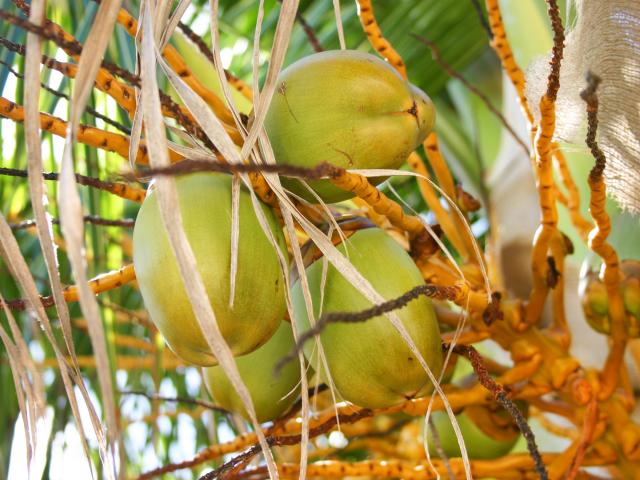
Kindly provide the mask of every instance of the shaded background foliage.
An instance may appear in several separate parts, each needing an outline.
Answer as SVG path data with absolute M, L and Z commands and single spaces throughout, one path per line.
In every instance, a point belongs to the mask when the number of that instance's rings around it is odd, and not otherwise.
M 502 96 L 502 77 L 498 62 L 488 45 L 488 39 L 470 0 L 390 0 L 373 2 L 381 28 L 406 61 L 410 80 L 434 98 L 438 112 L 438 130 L 446 156 L 464 187 L 482 198 L 487 208 L 490 188 L 486 182 L 486 171 L 491 168 L 500 151 L 504 130 L 484 105 L 457 80 L 452 80 L 433 59 L 429 49 L 410 34 L 420 34 L 438 45 L 444 60 L 480 89 L 500 108 Z M 161 352 L 164 347 L 155 334 L 139 322 L 121 320 L 144 307 L 135 287 L 126 286 L 99 296 L 111 351 L 129 362 L 114 372 L 119 390 L 159 391 L 168 395 L 207 398 L 195 368 L 163 369 L 159 360 L 146 369 L 135 368 L 145 353 L 117 343 L 121 336 L 142 339 Z M 210 428 L 211 422 L 192 422 L 189 415 L 177 414 L 175 405 L 151 404 L 147 398 L 122 396 L 120 402 L 124 416 L 162 416 L 151 428 L 134 420 L 126 430 L 131 475 L 152 466 L 184 458 L 211 442 L 217 433 Z M 220 9 L 223 55 L 229 56 L 231 72 L 250 82 L 251 68 L 251 46 L 258 8 L 255 0 L 223 0 Z M 550 46 L 549 28 L 544 19 L 544 3 L 532 0 L 505 0 L 506 24 L 512 27 L 511 40 L 523 65 Z M 91 276 L 117 268 L 131 261 L 131 230 L 126 228 L 87 225 L 86 244 Z M 7 475 L 12 438 L 18 412 L 14 387 L 4 351 L 0 353 L 0 433 L 0 479 Z M 97 5 L 89 0 L 51 0 L 47 15 L 83 41 L 89 31 Z M 324 49 L 339 49 L 332 0 L 302 0 L 299 12 L 314 29 Z M 26 181 L 22 178 L 0 176 L 0 208 L 11 223 L 32 218 Z M 84 186 L 80 191 L 87 214 L 111 219 L 136 218 L 137 205 Z M 78 173 L 105 179 L 117 178 L 126 166 L 120 157 L 78 145 Z M 26 169 L 22 125 L 0 120 L 0 167 Z M 72 418 L 59 375 L 46 366 L 47 403 L 54 408 L 53 444 L 66 441 L 60 436 Z M 47 275 L 34 231 L 22 230 L 15 233 L 42 294 L 48 294 Z M 6 65 L 22 72 L 23 59 L 0 46 L 0 93 L 22 104 L 22 86 Z M 355 2 L 342 1 L 342 15 L 347 47 L 371 51 L 358 19 Z M 132 71 L 135 66 L 135 46 L 132 38 L 118 25 L 108 50 L 109 59 Z M 31 318 L 20 314 L 19 322 L 36 360 L 44 363 L 54 355 Z M 390 183 L 416 211 L 426 210 L 414 180 L 399 177 Z M 278 13 L 278 1 L 267 0 L 261 47 L 267 60 Z M 130 127 L 129 116 L 101 93 L 92 93 L 89 105 Z M 198 33 L 205 33 L 208 25 L 207 1 L 197 0 L 182 20 Z M 295 26 L 285 64 L 314 52 L 299 24 Z M 58 171 L 62 141 L 44 133 L 43 153 L 47 171 Z M 66 118 L 67 102 L 45 91 L 41 92 L 41 110 Z M 77 321 L 73 336 L 79 358 L 93 355 L 88 336 Z M 20 296 L 4 264 L 0 263 L 0 291 L 6 299 Z M 41 80 L 58 91 L 69 93 L 70 81 L 45 68 Z M 0 22 L 0 36 L 24 45 L 25 32 L 11 25 Z M 58 252 L 63 283 L 73 283 L 63 248 Z M 486 209 L 476 216 L 476 232 L 482 236 L 487 230 Z M 590 162 L 584 168 L 574 161 L 574 173 L 585 193 L 584 181 Z M 92 391 L 98 391 L 96 376 L 87 368 L 85 378 Z M 105 128 L 104 122 L 85 113 L 83 123 Z M 125 0 L 124 7 L 134 14 L 139 10 L 138 1 Z M 64 60 L 51 43 L 45 43 L 44 52 Z M 0 8 L 13 10 L 12 0 L 0 0 Z M 77 305 L 71 304 L 71 316 L 77 320 L 81 316 Z M 55 198 L 57 185 L 48 181 L 50 198 Z M 584 148 L 576 147 L 572 156 L 579 158 Z M 54 461 L 51 453 L 45 476 Z M 638 222 L 624 216 L 619 222 Z M 204 67 L 193 62 L 196 73 Z M 564 215 L 565 230 L 572 231 Z M 225 427 L 232 432 L 236 426 L 229 424 Z M 55 204 L 49 210 L 57 217 Z

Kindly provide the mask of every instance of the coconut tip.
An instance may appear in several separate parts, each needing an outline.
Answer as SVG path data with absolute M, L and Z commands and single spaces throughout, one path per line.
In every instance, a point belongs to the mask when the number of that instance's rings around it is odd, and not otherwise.
M 410 83 L 410 87 L 413 99 L 415 103 L 415 113 L 418 125 L 418 133 L 417 144 L 421 144 L 433 130 L 435 126 L 436 112 L 434 104 L 430 97 L 422 90 L 418 87 Z

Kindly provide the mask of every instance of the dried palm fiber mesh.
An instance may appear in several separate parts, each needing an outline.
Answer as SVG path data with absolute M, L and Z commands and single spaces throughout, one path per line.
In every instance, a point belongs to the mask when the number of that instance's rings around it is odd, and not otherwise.
M 607 158 L 605 177 L 608 192 L 626 209 L 634 213 L 640 212 L 640 0 L 576 0 L 576 20 L 566 37 L 564 57 L 562 64 L 556 115 L 555 139 L 583 146 L 586 129 L 586 107 L 579 95 L 586 85 L 585 78 L 587 71 L 591 71 L 602 79 L 598 92 L 599 100 L 599 118 L 598 141 Z M 526 94 L 535 116 L 539 119 L 538 103 L 546 88 L 550 55 L 545 58 L 536 59 L 528 68 Z

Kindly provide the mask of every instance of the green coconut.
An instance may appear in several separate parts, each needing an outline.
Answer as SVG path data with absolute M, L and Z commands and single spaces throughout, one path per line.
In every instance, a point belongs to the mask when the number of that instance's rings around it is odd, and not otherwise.
M 274 335 L 263 345 L 251 353 L 236 358 L 236 363 L 241 377 L 248 389 L 254 405 L 258 421 L 263 422 L 274 420 L 278 418 L 287 411 L 299 396 L 301 375 L 300 370 L 300 364 L 298 358 L 285 364 L 278 374 L 274 373 L 275 365 L 294 348 L 295 344 L 291 324 L 283 321 Z M 242 415 L 245 419 L 249 420 L 247 413 L 241 400 L 220 365 L 203 369 L 206 387 L 218 405 L 228 410 Z
M 231 252 L 231 177 L 223 174 L 199 173 L 177 178 L 176 183 L 184 230 L 195 255 L 199 272 L 202 278 L 222 335 L 235 355 L 249 353 L 265 343 L 277 329 L 285 312 L 284 282 L 276 251 L 259 224 L 249 193 L 242 188 L 240 195 L 239 214 L 238 265 L 233 306 L 229 307 Z M 138 214 L 133 235 L 133 258 L 137 279 L 144 302 L 152 320 L 174 352 L 185 361 L 202 366 L 212 366 L 217 362 L 204 337 L 193 312 L 162 222 L 156 193 L 152 191 L 146 198 Z M 283 234 L 272 211 L 263 205 L 263 212 L 281 249 L 286 249 Z
M 579 289 L 584 315 L 588 323 L 594 330 L 607 335 L 611 333 L 611 320 L 609 312 L 609 295 L 606 285 L 597 272 L 589 271 L 580 279 Z M 625 311 L 627 334 L 634 338 L 640 336 L 640 261 L 628 259 L 619 263 L 622 277 L 619 288 Z
M 518 441 L 520 435 L 514 423 L 505 427 L 493 426 L 490 432 L 476 423 L 472 417 L 463 411 L 455 416 L 462 434 L 469 458 L 474 459 L 493 459 L 501 457 L 510 452 Z M 461 456 L 461 451 L 454 431 L 447 413 L 443 411 L 432 412 L 431 417 L 434 427 L 438 434 L 438 439 L 444 453 L 449 458 Z M 429 451 L 431 455 L 437 458 L 436 441 L 429 429 L 428 438 Z M 487 410 L 485 406 L 479 408 Z
M 265 121 L 265 125 L 277 163 L 305 167 L 314 167 L 323 162 L 349 169 L 398 169 L 434 128 L 435 110 L 432 102 L 425 93 L 405 80 L 386 62 L 371 54 L 350 50 L 320 52 L 301 59 L 282 71 Z M 327 180 L 308 182 L 314 191 L 327 203 L 350 199 L 353 195 L 334 186 Z M 316 198 L 297 180 L 283 178 L 284 187 L 314 203 Z M 370 179 L 376 184 L 384 178 Z
M 333 323 L 328 325 L 320 335 L 332 380 L 342 398 L 362 407 L 375 408 L 391 406 L 429 393 L 433 387 L 426 373 L 387 317 L 379 316 L 362 323 Z M 357 232 L 337 248 L 345 255 L 347 248 L 349 261 L 373 286 L 385 299 L 393 299 L 424 282 L 420 272 L 408 254 L 385 232 L 377 228 L 369 228 Z M 322 287 L 323 260 L 317 260 L 306 269 L 316 319 L 322 307 L 322 313 L 357 311 L 369 308 L 373 305 L 332 266 L 328 267 L 323 292 Z M 441 371 L 443 359 L 438 325 L 430 300 L 425 297 L 420 297 L 396 312 L 417 348 L 435 375 Z M 291 288 L 295 319 L 301 331 L 309 330 L 310 325 L 305 306 L 302 289 L 298 280 Z M 305 344 L 305 355 L 312 365 L 316 360 L 314 340 Z

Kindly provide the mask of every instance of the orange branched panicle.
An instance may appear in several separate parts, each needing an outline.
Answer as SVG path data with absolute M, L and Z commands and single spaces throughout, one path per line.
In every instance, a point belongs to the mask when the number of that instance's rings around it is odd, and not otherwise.
M 373 48 L 384 58 L 406 79 L 407 75 L 406 66 L 402 58 L 389 42 L 384 37 L 375 17 L 371 0 L 357 0 L 360 20 L 364 30 Z
M 590 72 L 587 77 L 587 88 L 581 92 L 581 97 L 587 104 L 588 129 L 586 141 L 595 159 L 595 164 L 588 177 L 588 183 L 591 191 L 590 210 L 595 226 L 589 235 L 589 248 L 601 257 L 603 261 L 603 266 L 601 275 L 607 291 L 609 315 L 611 320 L 611 332 L 612 346 L 603 373 L 603 389 L 600 395 L 605 398 L 611 395 L 618 384 L 621 365 L 628 338 L 625 309 L 620 289 L 621 274 L 618 255 L 613 247 L 607 240 L 611 230 L 610 218 L 606 211 L 606 185 L 604 181 L 604 171 L 606 167 L 606 159 L 596 140 L 598 121 L 598 110 L 599 106 L 596 91 L 600 82 L 600 78 Z
M 100 90 L 108 94 L 132 117 L 135 112 L 135 96 L 132 88 L 120 81 L 105 69 L 100 68 L 98 72 L 95 81 L 95 86 Z M 41 58 L 41 63 L 48 68 L 59 72 L 69 78 L 75 78 L 77 74 L 78 64 L 59 61 L 44 54 Z M 20 55 L 25 55 L 26 51 L 25 46 L 0 37 L 0 44 L 7 49 Z
M 114 99 L 133 118 L 136 108 L 134 88 L 118 80 L 117 75 L 134 85 L 139 86 L 141 81 L 138 76 L 111 63 L 104 61 L 96 76 L 95 85 Z M 57 23 L 47 20 L 45 29 L 18 17 L 2 12 L 7 20 L 25 29 L 39 34 L 51 40 L 64 50 L 74 60 L 79 61 L 83 48 L 82 44 L 76 40 L 74 36 L 67 32 Z M 165 92 L 160 92 L 163 114 L 174 119 L 190 133 L 208 146 L 212 147 L 209 140 L 197 124 L 190 111 L 183 106 L 177 104 Z M 42 63 L 50 68 L 57 70 L 70 78 L 75 78 L 78 69 L 77 65 L 65 63 L 43 56 Z M 21 55 L 25 55 L 25 47 L 2 38 L 0 44 Z M 241 138 L 236 129 L 225 124 L 225 128 L 235 142 L 240 142 Z M 17 2 L 20 7 L 28 12 L 28 6 L 23 2 Z
M 310 454 L 305 477 L 340 478 L 351 476 L 386 478 L 488 477 L 503 478 L 590 478 L 583 467 L 596 465 L 611 469 L 613 477 L 633 478 L 640 462 L 640 429 L 631 419 L 633 392 L 623 359 L 629 333 L 628 301 L 627 280 L 633 280 L 607 239 L 612 226 L 605 209 L 604 156 L 596 144 L 597 102 L 593 77 L 583 96 L 588 105 L 589 127 L 587 142 L 597 162 L 589 178 L 592 223 L 580 214 L 580 196 L 558 144 L 553 141 L 563 35 L 556 0 L 547 0 L 555 34 L 553 57 L 547 88 L 540 101 L 541 118 L 538 125 L 524 96 L 525 75 L 513 58 L 497 0 L 486 0 L 492 44 L 517 93 L 533 135 L 530 141 L 519 141 L 534 166 L 542 214 L 532 256 L 533 290 L 515 299 L 497 280 L 492 287 L 486 279 L 498 278 L 499 266 L 490 262 L 497 231 L 470 230 L 467 218 L 489 220 L 490 212 L 468 216 L 482 205 L 456 185 L 433 132 L 423 143 L 427 160 L 416 152 L 401 155 L 418 175 L 418 188 L 437 224 L 430 226 L 395 197 L 389 198 L 363 176 L 325 163 L 313 168 L 255 162 L 227 163 L 189 109 L 161 90 L 157 91 L 167 124 L 186 145 L 170 153 L 173 164 L 160 168 L 142 168 L 119 182 L 105 181 L 103 154 L 89 176 L 76 175 L 77 182 L 93 189 L 88 192 L 82 188 L 81 200 L 112 201 L 98 189 L 140 203 L 147 194 L 136 181 L 170 175 L 190 175 L 197 171 L 249 176 L 256 194 L 278 212 L 282 223 L 285 205 L 293 205 L 307 220 L 326 232 L 335 219 L 346 237 L 364 226 L 354 203 L 404 247 L 421 272 L 420 286 L 364 309 L 321 313 L 311 330 L 300 332 L 290 358 L 306 353 L 299 348 L 329 324 L 365 322 L 406 307 L 419 296 L 430 297 L 442 331 L 443 351 L 470 360 L 480 383 L 462 386 L 443 380 L 444 396 L 402 398 L 390 408 L 368 409 L 349 404 L 334 405 L 335 398 L 328 385 L 317 385 L 308 411 L 300 398 L 291 410 L 263 428 L 268 446 L 277 451 L 277 468 L 282 478 L 300 477 L 301 467 L 293 463 L 302 452 Z M 404 425 L 418 428 L 411 433 L 418 438 L 425 413 L 451 407 L 459 420 L 465 408 L 494 405 L 496 400 L 513 415 L 530 448 L 530 455 L 505 453 L 493 460 L 450 458 L 424 460 L 424 444 L 417 438 L 405 448 L 398 440 Z M 570 352 L 571 331 L 568 327 L 565 276 L 570 276 L 565 256 L 572 254 L 572 245 L 558 228 L 557 201 L 566 206 L 577 230 L 604 262 L 600 285 L 605 284 L 611 350 L 603 371 L 584 367 Z M 149 372 L 158 386 L 166 370 L 187 367 L 164 344 L 136 294 L 129 303 L 133 285 L 99 300 L 102 307 L 112 311 L 115 329 L 109 333 L 115 368 Z M 193 474 L 215 462 L 217 467 L 200 478 L 267 478 L 270 472 L 256 458 L 262 453 L 257 428 L 224 442 L 198 442 L 198 454 L 174 463 L 167 462 L 141 474 L 140 478 L 159 477 L 181 469 L 193 469 Z M 92 201 L 81 204 L 89 237 L 103 230 L 92 225 L 108 226 L 106 241 L 87 250 L 87 257 L 104 271 L 113 267 L 96 253 L 106 244 L 126 260 L 132 253 L 132 239 L 125 229 L 134 226 L 134 213 L 137 206 L 117 200 L 115 209 L 96 210 Z M 50 20 L 44 28 L 0 8 L 0 18 L 62 48 L 73 59 L 66 62 L 43 56 L 40 63 L 72 79 L 78 75 L 77 60 L 87 47 Z M 331 205 L 310 205 L 291 197 L 287 202 L 268 187 L 273 176 L 327 181 L 356 195 L 354 201 Z M 223 97 L 207 87 L 209 79 L 196 77 L 178 51 L 169 45 L 163 53 L 170 67 L 211 107 L 236 145 L 241 146 L 244 138 Z M 106 60 L 99 69 L 93 87 L 111 97 L 132 119 L 137 112 L 136 95 L 143 82 L 140 76 Z M 383 35 L 381 11 L 374 17 L 375 0 L 357 0 L 361 22 L 373 48 L 406 79 L 407 69 L 399 54 Z M 78 142 L 129 157 L 129 126 L 112 123 L 108 131 L 82 125 Z M 569 437 L 571 444 L 563 453 L 540 453 L 520 407 L 523 402 L 538 412 L 546 429 Z M 137 279 L 132 264 L 88 281 L 93 293 L 108 292 Z M 17 240 L 34 233 L 29 205 L 12 206 L 7 220 Z M 478 353 L 469 344 L 489 339 L 495 344 L 487 356 L 498 350 L 513 361 L 508 366 Z M 5 310 L 24 310 L 32 298 L 48 308 L 54 304 L 40 283 L 43 295 L 6 301 Z M 41 113 L 40 129 L 63 136 L 68 125 L 63 119 Z M 175 25 L 213 62 L 213 55 L 206 41 L 174 17 Z M 23 107 L 0 97 L 0 116 L 24 122 Z M 22 73 L 18 65 L 15 77 L 40 86 L 56 97 L 70 99 L 67 93 Z M 315 235 L 302 229 L 302 220 L 287 242 L 291 252 Z M 183 411 L 196 422 L 206 409 L 216 410 L 216 404 L 207 402 L 194 409 L 169 411 L 172 420 Z M 140 35 L 135 17 L 118 9 L 120 22 L 131 35 Z M 162 412 L 157 402 L 184 400 L 147 397 L 155 402 L 152 413 L 138 420 L 152 426 Z M 346 440 L 345 448 L 325 448 L 327 436 L 339 429 Z M 251 100 L 251 87 L 225 71 L 227 82 Z M 84 353 L 76 359 L 82 369 L 96 369 L 95 357 Z M 0 37 L 0 45 L 24 57 L 26 48 Z M 0 176 L 27 177 L 27 171 L 0 167 Z M 147 144 L 142 143 L 135 160 L 142 165 L 148 163 Z M 77 284 L 63 291 L 66 302 L 78 301 Z M 551 296 L 550 322 L 540 322 L 542 308 Z M 366 450 L 366 461 L 348 460 L 343 454 Z M 82 334 L 91 318 L 73 318 L 73 325 Z M 419 200 L 414 183 L 407 183 L 401 189 L 411 189 L 407 201 Z M 58 360 L 47 357 L 37 368 L 57 368 Z M 441 249 L 440 234 L 452 246 L 453 256 Z M 129 474 L 139 474 L 140 465 L 123 464 Z M 517 140 L 500 112 L 487 105 Z M 319 250 L 305 253 L 305 260 L 323 256 Z M 44 180 L 58 180 L 58 173 L 43 173 Z M 555 414 L 572 427 L 559 429 Z M 345 237 L 332 230 L 334 246 Z M 21 10 L 29 8 L 25 0 L 13 0 Z M 465 78 L 440 63 L 453 78 Z M 144 329 L 129 330 L 133 318 Z M 482 16 L 481 0 L 471 0 Z M 123 410 L 124 424 L 135 421 Z M 189 145 L 203 148 L 203 159 Z M 495 420 L 491 409 L 482 421 Z M 103 106 L 104 95 L 98 94 L 96 104 Z M 470 90 L 483 99 L 482 93 L 469 84 Z M 436 45 L 425 40 L 439 58 Z M 14 68 L 12 58 L 2 65 Z
M 565 309 L 565 283 L 563 280 L 565 273 L 564 263 L 566 255 L 572 253 L 572 247 L 564 235 L 557 229 L 550 241 L 550 249 L 551 255 L 547 257 L 547 284 L 552 288 L 553 308 L 553 327 L 557 336 L 558 341 L 567 347 L 570 345 L 571 337 L 566 318 Z
M 140 85 L 140 78 L 136 75 L 107 62 L 103 62 L 103 68 L 99 69 L 95 81 L 97 87 L 110 95 L 133 117 L 136 109 L 134 89 L 117 79 L 117 74 L 134 85 Z M 209 140 L 198 126 L 190 111 L 183 106 L 176 103 L 165 92 L 160 92 L 162 105 L 162 111 L 164 115 L 177 120 L 187 131 L 207 144 Z M 70 56 L 75 60 L 79 60 L 83 48 L 73 35 L 67 32 L 57 23 L 47 20 L 46 25 L 46 38 L 50 38 L 55 42 Z M 234 141 L 240 144 L 241 138 L 236 128 L 223 121 L 223 125 Z M 73 65 L 65 72 L 70 78 L 74 78 L 78 67 Z M 27 22 L 22 22 L 23 26 L 29 30 L 41 31 L 37 27 Z M 48 63 L 54 68 L 59 70 L 64 64 L 56 65 L 56 61 L 49 59 Z M 11 47 L 5 39 L 2 43 L 6 46 Z M 43 64 L 47 58 L 47 57 L 43 57 Z M 181 64 L 177 66 L 187 68 Z M 24 54 L 23 50 L 17 53 Z M 17 51 L 14 45 L 13 50 Z
M 554 33 L 554 43 L 552 55 L 550 72 L 548 77 L 547 90 L 540 100 L 540 121 L 535 138 L 535 169 L 541 214 L 541 223 L 535 237 L 531 261 L 533 277 L 533 286 L 527 311 L 526 324 L 530 325 L 536 323 L 540 320 L 542 311 L 549 287 L 546 280 L 547 268 L 546 258 L 552 236 L 557 229 L 557 214 L 555 188 L 552 165 L 552 141 L 555 130 L 556 117 L 555 112 L 555 105 L 559 84 L 560 67 L 564 48 L 564 28 L 561 21 L 556 0 L 548 0 L 549 8 L 548 10 Z

